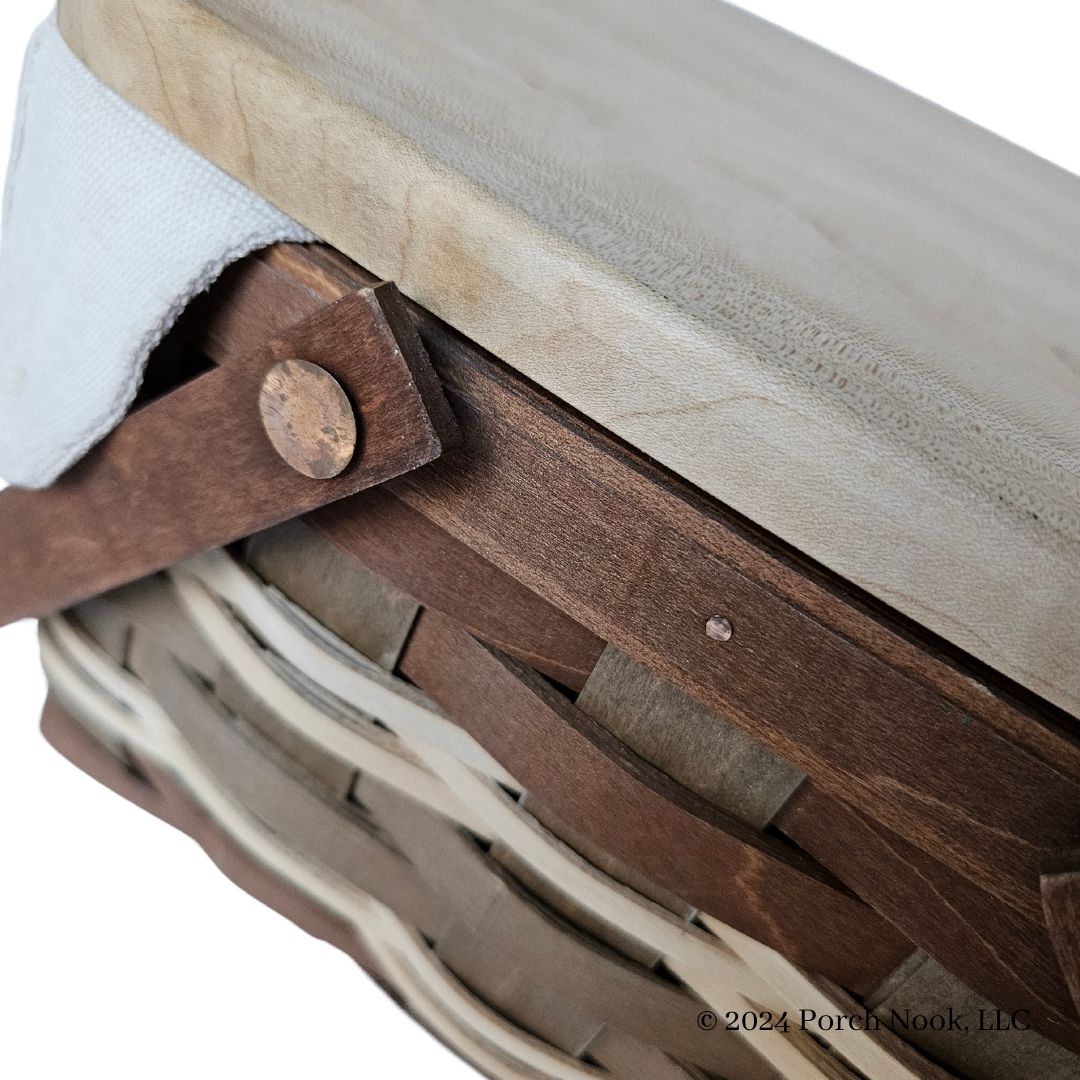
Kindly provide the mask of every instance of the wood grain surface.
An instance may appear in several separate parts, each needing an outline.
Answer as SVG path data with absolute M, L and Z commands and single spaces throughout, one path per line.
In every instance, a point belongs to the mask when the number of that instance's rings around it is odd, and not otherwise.
M 640 498 L 640 511 L 670 521 L 745 575 L 780 595 L 814 620 L 822 623 L 898 671 L 908 674 L 1053 767 L 1080 780 L 1080 720 L 1031 695 L 999 675 L 805 557 L 607 435 L 543 393 L 418 304 L 404 300 L 436 370 L 451 383 L 454 371 L 472 367 L 498 376 L 496 381 L 513 388 L 526 429 L 542 442 L 556 434 L 536 430 L 543 414 L 560 416 L 569 439 L 561 440 L 568 450 L 575 434 L 613 458 L 598 475 L 622 480 L 621 487 Z M 213 355 L 241 350 L 260 340 L 277 318 L 293 318 L 351 290 L 375 283 L 380 279 L 329 247 L 285 244 L 276 246 L 231 269 L 237 280 L 229 297 L 197 314 L 215 341 L 206 343 Z M 458 388 L 460 394 L 478 393 L 488 414 L 498 405 L 481 380 Z M 468 443 L 475 454 L 485 450 L 485 431 Z M 577 446 L 569 471 L 581 467 L 582 447 Z M 551 469 L 558 458 L 542 455 L 537 463 Z M 540 473 L 547 491 L 554 479 Z M 635 483 L 626 481 L 628 472 L 641 478 Z M 651 482 L 651 496 L 641 497 Z
M 604 648 L 604 641 L 416 511 L 388 493 L 374 489 L 364 494 L 363 504 L 350 503 L 340 514 L 331 503 L 306 519 L 338 547 L 425 606 L 451 615 L 478 637 L 572 689 L 580 691 Z
M 212 0 L 245 26 L 238 31 L 189 0 L 63 0 L 59 26 L 72 49 L 100 78 L 208 158 L 356 260 L 388 278 L 559 397 L 715 495 L 1034 689 L 1080 713 L 1078 536 L 1077 309 L 1068 283 L 1080 276 L 1076 178 L 873 76 L 732 7 L 689 0 L 668 6 L 659 21 L 647 7 L 613 14 L 607 4 L 501 5 L 487 20 L 462 20 L 440 3 L 442 23 L 416 18 L 399 5 L 305 4 Z M 531 78 L 507 78 L 523 62 Z
M 428 611 L 421 616 L 402 660 L 402 670 L 434 699 L 532 793 L 601 847 L 691 903 L 857 992 L 867 992 L 912 951 L 910 943 L 794 849 L 789 849 L 724 813 L 647 764 L 528 669 L 482 645 L 444 616 Z
M 419 305 L 404 301 L 436 370 L 451 381 L 454 370 L 471 367 L 500 374 L 505 383 L 516 388 L 527 430 L 545 413 L 560 413 L 569 432 L 581 433 L 615 458 L 609 465 L 612 477 L 626 477 L 627 468 L 641 476 L 635 495 L 651 480 L 657 487 L 639 508 L 676 524 L 749 577 L 784 597 L 817 622 L 822 622 L 889 665 L 913 677 L 1057 769 L 1080 780 L 1080 721 L 1028 694 L 1005 679 L 800 555 L 671 474 L 659 469 L 588 423 L 570 422 L 571 413 L 522 379 Z M 215 360 L 239 353 L 261 342 L 273 328 L 287 325 L 353 289 L 376 284 L 378 277 L 326 246 L 285 244 L 273 247 L 228 269 L 220 287 L 190 308 L 193 338 Z M 480 381 L 458 392 L 489 394 Z M 484 431 L 471 447 L 476 454 L 485 447 Z M 549 456 L 538 461 L 551 469 L 556 459 Z M 487 412 L 497 404 L 489 398 Z
M 722 589 L 709 583 L 710 569 L 732 571 L 764 616 L 786 613 L 793 633 L 768 635 L 762 657 L 779 675 L 788 659 L 800 677 L 793 683 L 779 682 L 760 698 L 763 715 L 800 698 L 794 687 L 812 677 L 819 689 L 802 697 L 804 711 L 824 713 L 857 734 L 880 707 L 875 699 L 892 692 L 911 718 L 896 727 L 923 735 L 923 715 L 965 727 L 977 720 L 976 741 L 987 743 L 986 727 L 1002 738 L 988 742 L 1008 756 L 1018 749 L 1064 776 L 1080 781 L 1080 728 L 1075 719 L 1038 700 L 800 556 L 560 406 L 416 304 L 405 303 L 459 416 L 468 414 L 468 428 L 451 461 L 406 484 L 388 485 L 397 495 L 499 567 L 581 621 L 600 638 L 618 645 L 708 706 L 726 697 L 702 677 L 727 647 L 745 661 L 745 627 L 737 625 L 733 642 L 719 643 L 705 639 L 703 624 L 712 614 L 736 614 Z M 319 303 L 377 279 L 329 248 L 282 245 L 267 252 L 260 267 L 246 267 L 224 329 L 214 331 L 231 349 L 248 340 L 264 281 L 270 280 L 282 306 Z M 656 589 L 657 617 L 638 629 L 622 620 L 617 607 L 603 605 L 597 587 L 638 598 L 638 620 L 653 612 L 648 603 Z M 857 685 L 844 685 L 849 666 L 852 675 L 883 691 L 860 704 Z M 702 623 L 671 622 L 688 605 Z M 831 645 L 818 667 L 810 663 L 817 645 Z M 1024 904 L 1034 913 L 1033 886 L 1026 885 Z M 347 521 L 350 503 L 341 504 L 335 518 Z M 688 665 L 690 648 L 702 663 Z M 671 568 L 657 554 L 671 556 Z
M 911 843 L 809 783 L 804 783 L 774 820 L 775 827 L 828 868 L 864 900 L 956 976 L 1001 1008 L 1029 1011 L 1033 1028 L 1074 1049 L 1080 1049 L 1080 1023 L 1058 966 L 1044 921 L 1030 918 L 999 904 L 983 889 Z
M 1080 851 L 1074 850 L 1055 857 L 1052 867 L 1040 878 L 1046 921 L 1057 959 L 1071 993 L 1076 1009 L 1080 1012 Z
M 456 438 L 456 427 L 420 344 L 392 284 L 347 294 L 297 325 L 137 410 L 53 486 L 40 492 L 9 488 L 0 493 L 0 624 L 28 615 L 43 615 L 361 489 L 377 484 L 435 458 Z M 298 474 L 274 452 L 261 428 L 257 403 L 264 373 L 279 360 L 302 356 L 330 372 L 348 392 L 360 422 L 360 447 L 352 463 L 337 477 L 319 481 Z
M 380 507 L 366 523 L 368 494 L 341 501 L 326 513 L 336 543 L 436 610 L 461 605 L 467 629 L 576 690 L 591 667 L 589 650 L 607 642 L 808 775 L 807 795 L 842 803 L 868 844 L 865 855 L 797 815 L 798 801 L 777 822 L 903 933 L 947 965 L 994 1003 L 1034 1004 L 1046 1032 L 1069 1042 L 1075 1026 L 1063 980 L 1049 956 L 1038 875 L 1048 856 L 1075 843 L 1080 831 L 1080 748 L 1073 719 L 1029 696 L 822 571 L 575 416 L 418 307 L 406 304 L 463 427 L 463 443 L 450 458 L 381 489 L 370 501 Z M 226 283 L 231 300 L 204 313 L 204 348 L 225 367 L 275 329 L 275 319 L 302 317 L 373 278 L 330 251 L 286 246 L 238 267 Z M 491 584 L 545 611 L 546 625 L 582 627 L 570 653 L 552 654 L 552 633 L 520 645 L 521 629 L 462 598 Z M 440 586 L 424 553 L 449 553 L 471 589 Z M 707 638 L 704 622 L 715 614 L 732 621 L 733 637 L 724 643 Z M 410 521 L 431 538 L 394 552 L 399 525 Z

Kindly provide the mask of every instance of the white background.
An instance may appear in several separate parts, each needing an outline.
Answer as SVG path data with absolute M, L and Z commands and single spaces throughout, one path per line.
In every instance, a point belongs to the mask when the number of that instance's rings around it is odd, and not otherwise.
M 96 785 L 47 748 L 36 731 L 44 690 L 31 623 L 0 629 L 0 843 L 3 853 L 0 887 L 0 1076 L 17 1080 L 225 1077 L 295 1078 L 470 1077 L 475 1075 L 399 1012 L 349 959 L 300 932 L 231 885 L 192 842 Z M 1037 0 L 999 5 L 938 0 L 762 0 L 741 5 L 872 69 L 1072 170 L 1080 172 L 1080 67 L 1074 58 L 1079 20 L 1063 0 Z M 0 10 L 0 163 L 6 163 L 22 50 L 32 29 L 48 12 L 52 0 L 8 0 Z

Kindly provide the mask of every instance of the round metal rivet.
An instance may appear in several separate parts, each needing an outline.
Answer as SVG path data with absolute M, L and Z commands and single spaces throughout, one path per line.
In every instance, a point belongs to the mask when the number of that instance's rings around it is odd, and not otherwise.
M 328 479 L 341 473 L 353 458 L 357 440 L 357 425 L 352 406 L 338 381 L 321 367 L 301 359 L 287 359 L 272 366 L 264 376 L 259 395 L 259 410 L 264 429 L 277 454 L 295 470 L 313 479 Z
M 711 639 L 718 641 L 728 641 L 732 637 L 733 631 L 733 627 L 730 621 L 726 618 L 715 615 L 709 618 L 705 625 L 705 631 L 707 636 Z

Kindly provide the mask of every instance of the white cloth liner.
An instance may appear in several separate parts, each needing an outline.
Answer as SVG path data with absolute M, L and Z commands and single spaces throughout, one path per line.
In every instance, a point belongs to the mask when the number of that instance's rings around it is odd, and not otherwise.
M 229 264 L 256 249 L 280 240 L 311 241 L 312 234 L 195 152 L 104 85 L 75 57 L 59 34 L 54 15 L 38 28 L 29 46 L 24 69 L 0 237 L 0 475 L 13 484 L 36 488 L 49 485 L 122 419 L 136 394 L 147 358 L 190 300 L 209 286 Z

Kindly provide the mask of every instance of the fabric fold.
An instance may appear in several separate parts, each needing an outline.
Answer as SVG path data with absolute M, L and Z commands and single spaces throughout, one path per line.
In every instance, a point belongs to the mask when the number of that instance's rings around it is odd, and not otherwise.
M 274 241 L 313 241 L 312 234 L 190 148 L 99 81 L 67 47 L 52 16 L 35 32 L 26 55 L 0 234 L 0 476 L 15 485 L 45 488 L 121 421 L 136 394 L 148 356 L 192 298 L 202 292 L 235 260 Z

